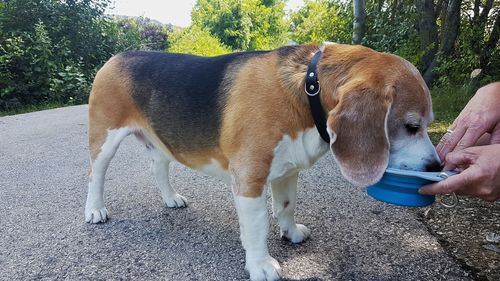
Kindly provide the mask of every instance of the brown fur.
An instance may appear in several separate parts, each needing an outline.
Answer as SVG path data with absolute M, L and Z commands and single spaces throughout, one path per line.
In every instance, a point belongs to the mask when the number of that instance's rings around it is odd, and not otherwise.
M 121 73 L 116 60 L 111 59 L 98 73 L 94 82 L 89 100 L 89 141 L 91 160 L 92 161 L 96 158 L 106 138 L 107 130 L 114 129 L 131 125 L 148 128 L 149 125 L 141 112 L 136 106 L 128 94 L 129 84 L 126 77 Z

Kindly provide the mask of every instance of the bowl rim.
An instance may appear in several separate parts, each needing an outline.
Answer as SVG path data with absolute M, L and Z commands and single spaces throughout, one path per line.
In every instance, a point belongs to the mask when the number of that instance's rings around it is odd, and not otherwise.
M 406 177 L 411 178 L 417 178 L 437 182 L 441 181 L 449 177 L 457 174 L 457 172 L 455 171 L 430 172 L 418 171 L 408 170 L 404 170 L 395 168 L 387 168 L 385 171 L 384 175 L 386 174 L 394 176 Z

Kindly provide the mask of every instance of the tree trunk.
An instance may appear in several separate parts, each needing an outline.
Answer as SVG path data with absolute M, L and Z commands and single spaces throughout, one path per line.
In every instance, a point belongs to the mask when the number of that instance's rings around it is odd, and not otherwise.
M 489 38 L 483 48 L 480 57 L 480 66 L 483 70 L 482 74 L 483 73 L 487 72 L 489 61 L 494 50 L 498 45 L 498 44 L 500 37 L 500 12 L 497 12 L 497 13 L 491 34 L 490 34 Z
M 474 15 L 471 22 L 472 32 L 471 37 L 471 41 L 472 51 L 476 54 L 480 56 L 482 52 L 483 42 L 485 42 L 485 28 L 488 21 L 488 15 L 493 5 L 493 0 L 487 0 L 482 8 L 481 14 L 479 11 L 481 7 L 481 0 L 475 0 L 474 5 L 473 12 L 474 10 Z
M 449 57 L 453 54 L 455 42 L 458 36 L 460 24 L 460 9 L 462 0 L 450 0 L 447 9 L 447 19 L 443 26 L 443 40 L 440 47 L 440 51 L 444 57 Z
M 365 5 L 365 0 L 354 0 L 353 3 L 354 14 L 353 33 L 353 44 L 361 44 L 364 37 L 365 29 L 365 20 L 366 16 Z
M 442 25 L 441 27 L 440 34 L 440 42 L 444 41 L 443 40 L 444 35 L 442 31 L 443 31 L 443 23 L 445 23 L 447 19 L 447 12 L 449 0 L 443 0 L 440 7 L 438 7 L 438 10 L 440 10 L 439 15 L 440 13 L 439 17 Z
M 440 17 L 438 16 L 440 15 L 442 10 L 445 5 L 445 1 L 443 0 L 438 0 L 435 5 L 435 13 L 436 17 Z
M 487 0 L 479 17 L 479 22 L 485 24 L 486 24 L 488 17 L 490 11 L 493 6 L 493 4 L 494 0 Z
M 438 54 L 434 58 L 429 67 L 425 72 L 423 76 L 425 81 L 429 85 L 433 84 L 438 77 L 433 73 L 434 68 L 438 67 L 438 59 L 443 58 L 450 58 L 454 52 L 454 48 L 456 40 L 458 36 L 460 24 L 460 9 L 462 0 L 449 0 L 448 3 L 446 13 L 446 20 L 443 25 L 441 33 L 442 36 L 442 40 L 438 50 Z
M 418 24 L 419 28 L 420 46 L 420 51 L 424 53 L 422 60 L 422 73 L 425 73 L 430 66 L 436 54 L 438 45 L 438 35 L 437 30 L 435 8 L 433 0 L 424 0 L 420 1 L 416 1 L 416 6 L 419 16 L 419 20 Z

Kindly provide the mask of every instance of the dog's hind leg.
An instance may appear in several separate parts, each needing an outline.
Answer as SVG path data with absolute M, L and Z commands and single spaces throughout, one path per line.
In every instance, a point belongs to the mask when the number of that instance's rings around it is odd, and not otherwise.
M 96 130 L 96 128 L 91 126 L 90 134 L 91 168 L 91 173 L 89 179 L 89 184 L 85 210 L 85 218 L 86 222 L 93 223 L 105 222 L 109 216 L 106 208 L 105 208 L 103 195 L 105 175 L 111 160 L 114 156 L 122 140 L 131 133 L 133 132 L 133 129 L 127 127 L 115 129 L 108 129 Z M 104 137 L 99 137 L 94 134 L 102 135 L 106 138 L 102 141 L 98 141 Z
M 297 189 L 298 173 L 288 176 L 288 177 L 276 180 L 271 183 L 272 193 L 273 214 L 278 220 L 281 236 L 288 239 L 294 243 L 299 243 L 308 238 L 310 234 L 310 230 L 304 225 L 295 223 L 294 212 L 296 205 L 296 193 Z
M 163 201 L 167 207 L 173 208 L 177 208 L 186 207 L 188 201 L 184 197 L 178 194 L 175 190 L 170 184 L 169 179 L 169 165 L 171 161 L 165 154 L 153 145 L 150 143 L 146 144 L 152 161 L 152 165 L 151 167 L 162 195 Z

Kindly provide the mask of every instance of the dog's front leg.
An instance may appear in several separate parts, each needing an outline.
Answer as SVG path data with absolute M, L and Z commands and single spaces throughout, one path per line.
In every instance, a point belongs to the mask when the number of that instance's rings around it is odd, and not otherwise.
M 281 237 L 285 237 L 294 243 L 301 243 L 310 236 L 310 230 L 305 226 L 301 224 L 296 224 L 294 217 L 294 213 L 296 205 L 297 198 L 296 194 L 297 190 L 298 172 L 285 178 L 275 180 L 271 185 L 272 189 L 273 209 L 273 214 L 278 220 Z
M 255 189 L 250 193 L 250 185 L 242 184 L 234 184 L 240 180 L 233 179 L 233 190 L 240 226 L 240 235 L 243 246 L 246 252 L 246 269 L 250 274 L 251 281 L 270 281 L 279 280 L 282 275 L 279 263 L 269 255 L 267 244 L 267 239 L 269 228 L 269 224 L 267 208 L 267 204 L 265 188 L 262 185 L 258 190 L 256 195 Z

